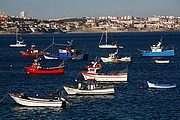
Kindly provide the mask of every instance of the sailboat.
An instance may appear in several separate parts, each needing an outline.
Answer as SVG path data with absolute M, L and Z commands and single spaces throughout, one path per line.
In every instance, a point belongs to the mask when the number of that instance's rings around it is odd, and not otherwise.
M 19 40 L 22 38 L 18 39 L 18 36 L 16 32 L 16 44 L 11 44 L 10 47 L 26 47 L 26 43 L 25 45 L 24 40 Z
M 105 31 L 106 39 L 105 44 L 101 44 L 101 43 L 103 36 L 104 32 L 102 35 L 99 43 L 99 48 L 123 48 L 123 46 L 117 46 L 119 45 L 115 43 L 114 45 L 114 43 L 110 44 L 108 44 L 108 41 L 107 30 Z

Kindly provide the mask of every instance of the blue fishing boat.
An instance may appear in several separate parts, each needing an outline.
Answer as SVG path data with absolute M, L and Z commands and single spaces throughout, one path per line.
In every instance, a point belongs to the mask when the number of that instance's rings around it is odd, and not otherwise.
M 73 49 L 65 48 L 67 49 L 59 49 L 59 53 L 57 54 L 52 54 L 48 53 L 44 55 L 44 58 L 47 59 L 63 60 L 87 60 L 89 55 L 87 54 L 83 54 L 81 51 Z
M 155 83 L 149 83 L 151 82 L 147 81 L 148 87 L 151 88 L 175 88 L 176 86 L 176 84 L 165 84 L 159 83 L 153 84 Z
M 49 48 L 52 47 L 52 49 L 54 45 L 66 46 L 66 48 L 59 48 L 59 50 L 57 54 L 53 53 L 48 53 L 44 54 L 44 58 L 46 59 L 53 60 L 51 59 L 60 60 L 87 60 L 89 55 L 87 54 L 83 54 L 83 50 L 74 49 L 73 46 L 74 46 L 73 44 L 73 40 L 69 41 L 71 42 L 68 41 L 69 44 L 68 45 L 62 44 L 60 44 L 54 43 L 54 39 L 53 42 L 53 43 L 44 50 L 44 51 Z M 52 51 L 54 51 L 53 49 Z
M 157 44 L 150 46 L 151 50 L 139 50 L 140 52 L 140 56 L 143 57 L 171 57 L 175 56 L 174 47 L 173 45 L 169 46 L 168 45 L 165 49 L 163 45 L 162 47 L 162 36 L 161 39 Z

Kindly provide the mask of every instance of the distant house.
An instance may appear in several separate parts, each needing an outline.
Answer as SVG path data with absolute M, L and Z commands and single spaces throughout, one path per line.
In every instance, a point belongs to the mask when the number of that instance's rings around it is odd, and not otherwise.
M 148 17 L 148 22 L 159 22 L 160 20 L 160 16 L 155 15 L 153 16 Z

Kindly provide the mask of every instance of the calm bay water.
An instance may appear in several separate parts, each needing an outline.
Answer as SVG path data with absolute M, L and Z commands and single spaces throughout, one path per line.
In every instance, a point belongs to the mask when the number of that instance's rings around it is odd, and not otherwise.
M 32 120 L 40 119 L 44 120 L 59 119 L 117 119 L 127 120 L 148 119 L 176 120 L 180 119 L 180 74 L 180 33 L 164 33 L 158 32 L 160 33 L 108 33 L 109 41 L 115 41 L 124 47 L 124 49 L 120 49 L 119 56 L 132 55 L 132 64 L 103 64 L 103 68 L 102 71 L 107 72 L 113 72 L 122 70 L 128 66 L 128 83 L 123 83 L 115 84 L 115 95 L 107 96 L 99 96 L 69 97 L 65 94 L 63 94 L 71 104 L 70 107 L 62 109 L 58 108 L 30 107 L 26 107 L 18 106 L 8 95 L 4 100 L 0 102 L 0 119 L 5 120 L 28 119 Z M 33 96 L 38 93 L 43 97 L 49 97 L 50 93 L 57 94 L 58 89 L 62 90 L 62 86 L 66 84 L 71 85 L 76 85 L 75 81 L 76 77 L 79 81 L 83 81 L 83 77 L 79 73 L 85 66 L 90 64 L 91 61 L 94 61 L 95 57 L 106 56 L 110 53 L 116 50 L 99 49 L 98 46 L 101 35 L 101 33 L 88 33 L 86 34 L 56 34 L 34 35 L 19 35 L 24 39 L 27 44 L 27 48 L 10 48 L 9 45 L 15 42 L 15 35 L 0 35 L 0 79 L 1 83 L 0 86 L 0 100 L 8 93 L 16 93 L 23 92 Z M 26 75 L 26 71 L 24 70 L 24 66 L 29 66 L 33 61 L 34 57 L 22 57 L 18 51 L 29 49 L 32 43 L 36 44 L 37 49 L 42 50 L 49 46 L 52 42 L 53 36 L 56 43 L 62 44 L 66 44 L 68 40 L 74 39 L 75 48 L 83 49 L 85 53 L 89 53 L 89 59 L 85 61 L 65 61 L 65 75 Z M 142 58 L 138 57 L 139 54 L 138 49 L 149 49 L 149 46 L 158 42 L 161 36 L 163 36 L 163 45 L 174 45 L 176 55 L 177 56 L 165 59 L 170 59 L 171 64 L 155 64 L 154 60 L 158 58 Z M 176 83 L 178 88 L 172 89 L 148 89 L 146 83 L 147 80 L 151 82 L 172 83 Z M 44 60 L 43 65 L 58 65 L 63 61 L 54 61 Z M 54 50 L 57 50 L 56 46 Z M 49 48 L 48 51 L 52 51 Z

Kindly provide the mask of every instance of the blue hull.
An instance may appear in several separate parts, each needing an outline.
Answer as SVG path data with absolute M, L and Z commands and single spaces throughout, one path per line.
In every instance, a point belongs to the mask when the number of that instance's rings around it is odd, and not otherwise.
M 46 59 L 51 59 L 64 60 L 87 60 L 88 58 L 88 54 L 84 54 L 76 56 L 71 55 L 73 56 L 69 55 L 62 54 L 58 55 L 50 54 L 46 54 L 44 55 Z
M 145 57 L 171 57 L 175 56 L 174 50 L 170 51 L 166 51 L 160 52 L 142 52 L 141 51 L 140 56 Z

